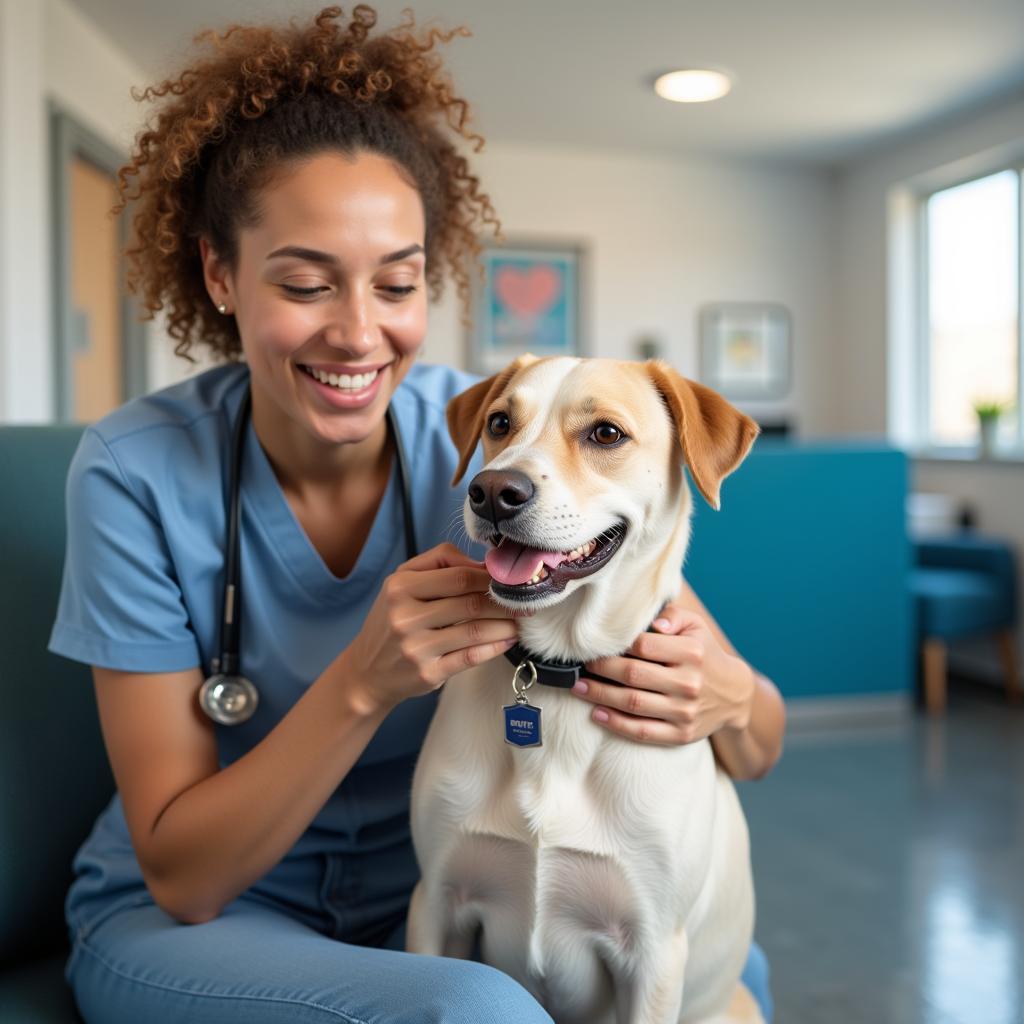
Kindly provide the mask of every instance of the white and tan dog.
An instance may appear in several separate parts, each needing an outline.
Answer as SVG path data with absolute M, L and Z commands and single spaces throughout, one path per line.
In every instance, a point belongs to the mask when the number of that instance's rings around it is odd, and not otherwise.
M 419 953 L 468 957 L 476 947 L 483 960 L 521 981 L 559 1024 L 664 1024 L 761 1020 L 756 1005 L 739 981 L 752 936 L 754 906 L 746 825 L 733 785 L 716 763 L 708 740 L 677 747 L 645 745 L 610 733 L 590 721 L 591 706 L 562 689 L 535 684 L 527 696 L 542 712 L 542 746 L 519 749 L 506 743 L 503 706 L 513 704 L 512 664 L 500 657 L 448 680 L 423 747 L 413 784 L 412 833 L 422 874 L 409 913 L 408 949 Z M 448 408 L 449 428 L 462 456 L 455 482 L 461 477 L 481 436 L 486 468 L 471 483 L 464 519 L 471 537 L 494 545 L 486 556 L 495 601 L 536 611 L 520 622 L 521 644 L 540 660 L 585 661 L 623 653 L 678 590 L 693 509 L 684 462 L 700 492 L 717 509 L 720 481 L 742 461 L 758 433 L 756 425 L 713 391 L 682 377 L 663 363 L 526 357 L 453 399 Z

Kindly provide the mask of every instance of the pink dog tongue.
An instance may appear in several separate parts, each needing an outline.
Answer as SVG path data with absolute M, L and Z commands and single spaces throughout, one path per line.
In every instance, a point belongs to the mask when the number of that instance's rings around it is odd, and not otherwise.
M 519 585 L 531 579 L 541 560 L 550 568 L 554 568 L 566 559 L 562 552 L 545 551 L 519 544 L 506 539 L 498 546 L 487 551 L 485 557 L 485 565 L 492 578 L 499 582 L 509 585 Z

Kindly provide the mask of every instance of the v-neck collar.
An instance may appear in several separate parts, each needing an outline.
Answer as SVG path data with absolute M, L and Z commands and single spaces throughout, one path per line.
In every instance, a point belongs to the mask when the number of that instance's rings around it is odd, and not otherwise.
M 241 478 L 242 505 L 258 521 L 269 541 L 269 546 L 284 567 L 315 600 L 347 603 L 358 600 L 371 588 L 376 589 L 391 567 L 405 559 L 404 525 L 397 476 L 397 457 L 393 455 L 387 484 L 376 511 L 370 531 L 349 574 L 344 577 L 336 577 L 323 560 L 295 515 L 259 442 L 251 418 L 247 426 Z M 411 438 L 402 409 L 403 402 L 397 393 L 391 398 L 408 461 L 415 465 L 415 454 L 410 448 Z M 234 403 L 236 416 L 242 393 L 241 388 Z

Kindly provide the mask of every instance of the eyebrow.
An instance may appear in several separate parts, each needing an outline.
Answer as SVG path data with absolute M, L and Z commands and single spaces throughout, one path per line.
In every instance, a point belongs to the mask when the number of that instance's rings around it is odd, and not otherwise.
M 274 251 L 267 256 L 267 260 L 282 257 L 292 257 L 311 262 L 337 265 L 339 261 L 332 254 L 317 250 L 298 246 L 287 246 Z M 423 246 L 417 243 L 381 257 L 379 265 L 384 265 L 405 259 L 415 254 L 424 252 Z

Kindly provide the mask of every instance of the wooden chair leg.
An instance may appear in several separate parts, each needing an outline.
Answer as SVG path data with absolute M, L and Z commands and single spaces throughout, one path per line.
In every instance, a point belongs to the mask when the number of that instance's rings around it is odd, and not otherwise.
M 1006 694 L 1009 703 L 1019 703 L 1023 697 L 1018 670 L 1016 646 L 1013 632 L 1009 630 L 1002 630 L 996 634 L 1004 670 Z
M 946 707 L 947 681 L 946 658 L 946 645 L 941 639 L 927 638 L 923 642 L 923 677 L 925 702 L 927 711 L 934 715 L 942 714 Z

